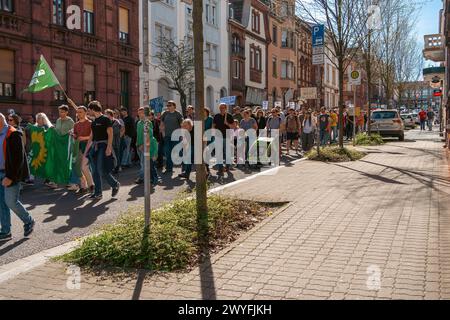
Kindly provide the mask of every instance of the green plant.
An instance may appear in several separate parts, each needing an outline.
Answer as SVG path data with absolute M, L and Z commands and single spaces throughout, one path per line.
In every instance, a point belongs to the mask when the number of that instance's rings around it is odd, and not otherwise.
M 58 258 L 58 260 L 86 267 L 105 267 L 138 268 L 161 271 L 174 271 L 186 269 L 198 262 L 199 250 L 198 228 L 195 199 L 178 199 L 153 212 L 150 231 L 148 234 L 144 229 L 144 216 L 141 208 L 132 209 L 114 224 L 104 227 L 99 234 L 86 238 L 77 249 Z M 208 231 L 207 236 L 208 250 L 217 250 L 237 238 L 241 231 L 249 229 L 269 214 L 269 206 L 254 202 L 231 199 L 213 195 L 208 198 Z
M 360 133 L 356 135 L 356 145 L 368 146 L 381 145 L 385 143 L 381 135 L 373 133 L 370 136 L 365 133 Z
M 366 154 L 362 152 L 350 148 L 330 147 L 325 147 L 320 149 L 320 155 L 318 155 L 317 150 L 313 149 L 306 154 L 306 156 L 309 160 L 329 162 L 344 162 L 355 161 L 363 158 Z

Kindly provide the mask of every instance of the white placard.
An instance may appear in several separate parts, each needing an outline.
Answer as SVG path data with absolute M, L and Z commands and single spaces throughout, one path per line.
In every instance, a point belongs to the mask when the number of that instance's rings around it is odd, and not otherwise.
M 324 64 L 324 54 L 316 54 L 318 55 L 313 55 L 312 64 L 315 65 L 319 65 Z
M 306 99 L 317 99 L 317 88 L 315 87 L 308 87 L 304 88 L 300 88 L 300 94 L 301 98 Z

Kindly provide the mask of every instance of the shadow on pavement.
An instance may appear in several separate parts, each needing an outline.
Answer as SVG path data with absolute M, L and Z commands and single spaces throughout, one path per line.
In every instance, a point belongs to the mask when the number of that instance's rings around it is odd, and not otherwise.
M 0 256 L 4 255 L 5 254 L 10 251 L 19 246 L 25 242 L 29 240 L 29 238 L 22 238 L 20 240 L 8 245 L 8 246 L 1 249 L 0 250 Z M 0 242 L 0 247 L 1 247 L 7 243 L 8 242 Z
M 50 208 L 47 215 L 51 215 L 44 219 L 43 223 L 55 220 L 59 216 L 68 216 L 68 219 L 66 221 L 66 225 L 61 226 L 53 230 L 58 234 L 70 232 L 73 228 L 83 228 L 87 227 L 91 225 L 96 221 L 98 217 L 106 212 L 108 208 L 108 205 L 118 200 L 116 199 L 109 199 L 108 201 L 102 202 L 98 205 L 94 205 L 99 202 L 94 201 L 90 202 L 83 207 L 77 207 L 73 208 L 69 214 L 65 213 L 64 208 L 66 208 L 67 204 L 60 205 L 56 204 L 55 206 Z
M 333 165 L 338 167 L 343 168 L 360 173 L 363 176 L 379 181 L 384 183 L 397 184 L 404 185 L 405 183 L 378 175 L 371 174 L 352 168 L 343 165 L 337 164 L 333 164 Z

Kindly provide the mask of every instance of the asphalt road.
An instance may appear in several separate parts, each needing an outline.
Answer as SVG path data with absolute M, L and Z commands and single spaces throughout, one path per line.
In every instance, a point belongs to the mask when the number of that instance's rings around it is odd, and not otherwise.
M 121 172 L 119 178 L 122 187 L 116 199 L 111 199 L 110 190 L 106 190 L 101 201 L 91 201 L 83 197 L 79 197 L 72 192 L 68 192 L 64 189 L 51 190 L 41 183 L 37 183 L 33 186 L 25 186 L 22 195 L 22 202 L 31 213 L 36 222 L 35 232 L 28 238 L 24 238 L 22 223 L 13 213 L 12 222 L 13 240 L 6 242 L 0 242 L 0 266 L 65 243 L 90 234 L 103 225 L 114 222 L 120 214 L 125 213 L 130 207 L 143 206 L 144 186 L 133 184 L 139 170 L 135 167 Z M 163 182 L 152 191 L 152 207 L 156 208 L 180 196 L 196 185 L 192 182 L 188 183 L 183 179 L 177 178 L 180 169 L 176 168 L 172 178 L 161 174 Z M 234 168 L 227 177 L 227 174 L 221 182 L 216 179 L 214 170 L 211 180 L 214 186 L 233 182 L 259 172 L 260 171 L 245 171 Z M 282 157 L 281 165 L 300 158 L 297 156 Z M 195 181 L 195 174 L 191 174 L 191 179 Z

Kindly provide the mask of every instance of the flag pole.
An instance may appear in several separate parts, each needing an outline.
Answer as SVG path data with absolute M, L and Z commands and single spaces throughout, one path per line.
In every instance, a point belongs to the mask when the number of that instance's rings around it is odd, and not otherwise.
M 66 98 L 66 99 L 70 106 L 71 105 L 75 110 L 76 112 L 77 108 L 73 101 L 74 100 L 71 100 L 68 96 L 66 92 L 61 85 L 62 84 L 59 84 L 59 88 L 61 89 L 63 93 Z M 69 101 L 72 101 L 73 103 L 72 105 Z

